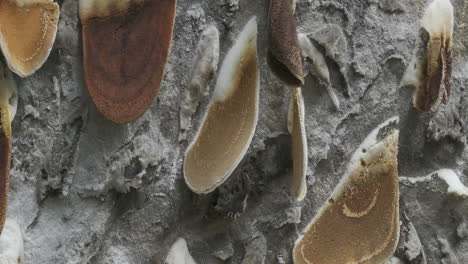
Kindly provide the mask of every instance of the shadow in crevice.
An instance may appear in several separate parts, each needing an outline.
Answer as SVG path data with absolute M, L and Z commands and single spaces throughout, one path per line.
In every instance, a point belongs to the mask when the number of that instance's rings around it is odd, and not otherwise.
M 455 168 L 457 165 L 457 160 L 461 158 L 464 148 L 464 143 L 448 137 L 444 137 L 437 140 L 429 140 L 428 135 L 429 124 L 435 117 L 437 113 L 427 113 L 416 110 L 412 105 L 412 98 L 413 90 L 408 87 L 402 87 L 399 92 L 400 102 L 400 110 L 399 108 L 400 120 L 399 159 L 399 174 L 406 176 L 423 176 L 442 168 Z

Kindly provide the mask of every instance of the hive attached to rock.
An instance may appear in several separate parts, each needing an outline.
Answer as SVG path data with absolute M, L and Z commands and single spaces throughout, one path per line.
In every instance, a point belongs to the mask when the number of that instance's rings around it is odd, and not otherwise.
M 301 86 L 304 84 L 304 77 L 302 63 L 301 51 L 299 46 L 293 8 L 295 5 L 292 0 L 271 0 L 268 18 L 268 31 L 269 45 L 267 57 L 267 61 L 272 72 L 285 84 L 293 88 Z
M 425 52 L 425 57 L 422 61 L 422 71 L 420 74 L 413 100 L 414 107 L 425 112 L 434 112 L 438 110 L 440 103 L 447 104 L 450 96 L 452 64 L 452 37 L 454 20 L 453 11 L 453 7 L 450 0 L 434 0 L 426 10 L 422 20 L 422 26 L 424 30 L 428 32 L 429 36 Z
M 117 123 L 124 123 L 132 121 L 141 116 L 152 103 L 159 90 L 163 76 L 169 52 L 172 35 L 176 5 L 176 0 L 130 0 L 126 1 L 116 0 L 80 0 L 80 17 L 82 25 L 84 75 L 87 88 L 92 99 L 102 114 L 107 118 Z
M 398 131 L 395 127 L 398 120 L 394 118 L 383 123 L 369 135 L 355 153 L 351 161 L 346 174 L 329 199 L 306 229 L 305 234 L 297 240 L 293 252 L 294 264 L 324 263 L 331 264 L 371 263 L 380 264 L 393 254 L 398 242 L 399 232 L 399 193 L 397 159 L 398 143 Z
M 300 201 L 304 199 L 307 191 L 306 176 L 308 160 L 308 154 L 307 141 L 305 127 L 305 114 L 304 103 L 301 88 L 296 88 L 293 93 L 290 104 L 288 118 L 288 129 L 292 138 L 292 157 L 293 161 L 292 190 L 294 199 Z
M 49 56 L 51 50 L 56 37 L 57 25 L 59 18 L 59 6 L 51 0 L 2 0 L 0 3 L 0 46 L 10 69 L 22 77 L 29 76 L 41 67 Z
M 16 85 L 13 78 L 12 73 L 3 62 L 0 62 L 0 234 L 2 230 L 5 222 L 8 204 L 8 195 L 9 175 L 11 159 L 11 123 L 16 113 L 17 103 L 17 96 Z
M 232 173 L 244 156 L 251 142 L 256 128 L 258 116 L 259 89 L 260 85 L 257 51 L 257 27 L 256 18 L 252 18 L 247 24 L 239 35 L 236 42 L 227 54 L 222 64 L 213 95 L 208 111 L 204 117 L 202 125 L 195 138 L 185 153 L 184 168 L 184 175 L 186 182 L 190 189 L 197 193 L 207 193 L 212 191 L 226 180 Z

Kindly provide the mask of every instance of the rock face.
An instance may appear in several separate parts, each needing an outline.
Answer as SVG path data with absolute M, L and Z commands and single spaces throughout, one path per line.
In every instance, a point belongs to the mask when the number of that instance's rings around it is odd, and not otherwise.
M 290 175 L 292 171 L 291 140 L 287 130 L 287 114 L 291 90 L 284 87 L 271 73 L 266 62 L 268 0 L 178 0 L 170 57 L 158 97 L 142 117 L 130 124 L 117 125 L 104 118 L 90 99 L 83 82 L 81 26 L 78 17 L 78 0 L 61 0 L 57 37 L 50 56 L 41 69 L 31 76 L 23 79 L 15 75 L 19 94 L 17 118 L 12 122 L 12 156 L 8 217 L 16 220 L 24 230 L 24 263 L 163 263 L 171 247 L 179 237 L 184 237 L 195 263 L 241 263 L 255 254 L 251 248 L 258 248 L 255 263 L 292 263 L 291 254 L 294 242 L 330 195 L 346 169 L 348 160 L 367 134 L 384 120 L 396 115 L 400 116 L 399 174 L 407 179 L 400 181 L 400 215 L 404 215 L 422 244 L 415 254 L 406 246 L 396 257 L 410 264 L 424 256 L 427 263 L 468 263 L 468 241 L 463 228 L 468 220 L 468 199 L 447 194 L 447 184 L 438 177 L 417 178 L 444 168 L 456 171 L 462 183 L 468 186 L 468 151 L 467 147 L 468 105 L 468 1 L 452 0 L 455 14 L 453 41 L 453 77 L 449 105 L 441 105 L 438 113 L 421 113 L 411 107 L 413 87 L 400 85 L 405 71 L 413 59 L 426 0 L 375 0 L 321 1 L 297 0 L 295 15 L 299 33 L 306 34 L 324 57 L 329 69 L 331 84 L 340 102 L 340 112 L 336 110 L 316 75 L 308 73 L 303 90 L 308 148 L 307 194 L 303 202 L 294 202 L 290 194 Z M 182 169 L 184 152 L 199 127 L 212 95 L 215 77 L 210 83 L 210 94 L 202 99 L 192 119 L 192 129 L 187 132 L 187 140 L 179 143 L 179 111 L 188 82 L 199 39 L 204 29 L 214 23 L 220 32 L 220 62 L 224 58 L 242 27 L 252 15 L 258 15 L 258 50 L 261 80 L 258 126 L 252 143 L 243 160 L 225 183 L 208 195 L 195 195 L 184 183 Z M 406 245 L 415 240 L 407 238 Z

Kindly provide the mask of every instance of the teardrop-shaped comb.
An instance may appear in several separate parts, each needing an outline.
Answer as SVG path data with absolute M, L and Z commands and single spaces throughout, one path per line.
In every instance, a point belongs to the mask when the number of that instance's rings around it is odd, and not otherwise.
M 20 0 L 2 0 L 0 3 L 0 46 L 10 69 L 20 76 L 25 77 L 31 75 L 43 65 L 49 55 L 56 37 L 57 27 L 59 16 L 59 6 L 51 0 L 32 0 L 28 1 Z
M 247 24 L 239 35 L 236 42 L 226 55 L 220 70 L 213 97 L 198 134 L 185 153 L 184 168 L 184 174 L 185 180 L 190 189 L 197 193 L 209 193 L 224 182 L 231 174 L 243 158 L 252 140 L 256 128 L 258 117 L 259 90 L 260 84 L 257 51 L 257 26 L 256 19 L 252 18 Z
M 294 264 L 324 263 L 331 264 L 357 263 L 380 264 L 392 255 L 397 245 L 399 234 L 399 190 L 397 161 L 398 141 L 397 118 L 392 118 L 381 125 L 371 133 L 357 150 L 352 158 L 346 174 L 329 199 L 310 223 L 305 232 L 296 242 L 293 252 Z
M 159 90 L 163 76 L 170 48 L 176 7 L 176 0 L 131 0 L 127 1 L 115 0 L 104 1 L 100 0 L 80 0 L 80 15 L 82 28 L 85 82 L 90 95 L 100 112 L 107 118 L 117 123 L 125 123 L 135 120 L 141 116 L 152 103 Z

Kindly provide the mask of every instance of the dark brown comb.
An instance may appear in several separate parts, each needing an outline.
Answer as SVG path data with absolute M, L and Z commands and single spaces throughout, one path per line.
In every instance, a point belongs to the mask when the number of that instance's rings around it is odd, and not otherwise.
M 102 114 L 107 118 L 117 123 L 126 123 L 135 120 L 141 116 L 152 103 L 159 90 L 163 76 L 170 48 L 176 8 L 176 0 L 135 0 L 125 4 L 120 1 L 85 0 L 80 2 L 80 14 L 82 25 L 84 60 L 84 73 L 87 88 L 92 99 Z
M 267 57 L 267 61 L 272 72 L 285 84 L 293 88 L 302 86 L 304 82 L 304 76 L 303 72 L 301 51 L 298 42 L 295 18 L 294 19 L 292 0 L 271 0 L 268 21 L 268 27 L 269 47 Z

